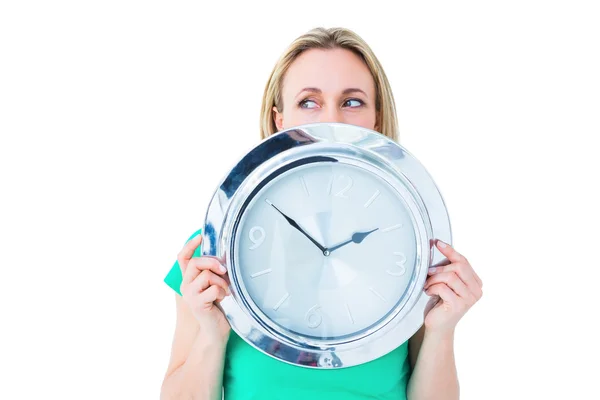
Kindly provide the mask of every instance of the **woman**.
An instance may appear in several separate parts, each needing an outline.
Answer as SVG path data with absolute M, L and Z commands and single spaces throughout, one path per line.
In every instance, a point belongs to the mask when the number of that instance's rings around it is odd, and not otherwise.
M 481 281 L 466 259 L 451 247 L 439 241 L 436 245 L 449 261 L 430 270 L 425 289 L 429 295 L 439 295 L 441 300 L 426 316 L 422 328 L 405 343 L 386 355 L 368 363 L 344 369 L 320 370 L 299 367 L 282 362 L 265 355 L 246 343 L 232 331 L 225 317 L 214 304 L 229 295 L 226 272 L 214 258 L 200 256 L 201 235 L 199 230 L 186 243 L 165 280 L 176 292 L 177 320 L 170 361 L 162 387 L 162 399 L 220 399 L 224 388 L 225 399 L 342 399 L 346 400 L 372 398 L 389 399 L 459 399 L 459 390 L 453 352 L 454 329 L 459 319 L 482 296 Z M 319 122 L 340 122 L 369 128 L 397 140 L 397 120 L 392 93 L 383 69 L 367 44 L 353 32 L 342 28 L 327 29 L 316 28 L 295 40 L 276 64 L 265 89 L 261 113 L 261 138 L 297 125 Z

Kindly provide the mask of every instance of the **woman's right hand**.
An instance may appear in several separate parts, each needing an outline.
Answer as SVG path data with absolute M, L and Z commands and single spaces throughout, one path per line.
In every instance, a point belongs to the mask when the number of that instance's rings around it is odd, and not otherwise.
M 202 241 L 202 234 L 198 235 L 186 243 L 179 253 L 177 258 L 182 272 L 182 282 L 180 288 L 183 297 L 199 324 L 201 333 L 210 339 L 219 340 L 226 342 L 229 336 L 230 326 L 225 316 L 216 304 L 230 294 L 228 286 L 226 270 L 216 258 L 208 256 L 192 257 L 195 251 Z

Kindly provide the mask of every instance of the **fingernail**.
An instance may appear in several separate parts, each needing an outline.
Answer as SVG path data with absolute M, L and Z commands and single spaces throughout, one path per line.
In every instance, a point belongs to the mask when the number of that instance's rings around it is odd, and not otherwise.
M 226 272 L 227 271 L 225 267 L 221 264 L 220 265 L 220 269 L 222 272 Z
M 227 295 L 231 295 L 231 291 L 229 287 L 227 287 L 227 292 L 226 290 L 227 294 Z
M 429 268 L 429 273 L 435 273 L 437 269 L 436 267 L 433 267 Z
M 446 248 L 447 246 L 447 244 L 440 240 L 437 240 L 438 246 L 441 248 Z

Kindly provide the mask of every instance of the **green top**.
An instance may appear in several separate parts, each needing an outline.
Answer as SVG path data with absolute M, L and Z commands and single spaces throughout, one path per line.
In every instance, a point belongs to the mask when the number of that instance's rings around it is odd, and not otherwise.
M 268 400 L 283 399 L 287 400 L 302 399 L 318 400 L 323 399 L 332 400 L 385 399 L 406 400 L 406 390 L 411 371 L 408 356 L 408 341 L 389 353 L 373 361 L 353 367 L 321 370 L 296 366 L 278 360 L 264 354 L 247 343 L 232 330 L 226 351 L 223 381 L 225 400 L 248 400 L 253 399 Z M 177 260 L 163 280 L 181 296 L 180 287 L 183 277 Z M 194 256 L 201 256 L 201 245 L 196 250 Z M 187 241 L 201 233 L 199 229 Z

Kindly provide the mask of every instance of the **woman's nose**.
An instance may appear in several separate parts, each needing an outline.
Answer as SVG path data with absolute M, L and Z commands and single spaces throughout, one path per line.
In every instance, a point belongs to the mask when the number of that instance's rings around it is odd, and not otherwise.
M 320 115 L 319 122 L 333 122 L 344 123 L 344 118 L 342 110 L 340 110 L 335 107 L 329 107 L 324 110 Z

